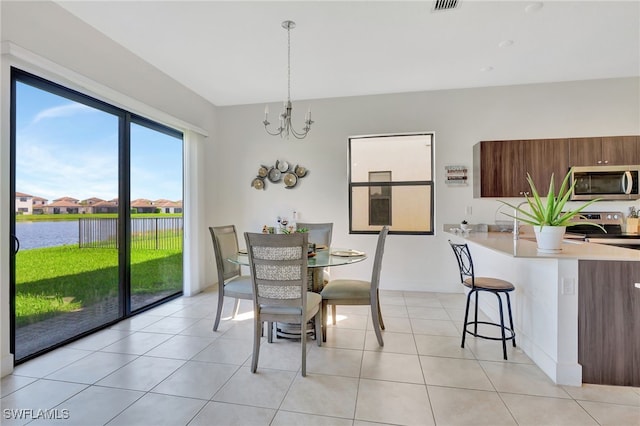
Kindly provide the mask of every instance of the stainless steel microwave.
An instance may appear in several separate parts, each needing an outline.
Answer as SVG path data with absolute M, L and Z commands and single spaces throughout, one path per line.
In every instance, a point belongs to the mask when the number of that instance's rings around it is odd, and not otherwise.
M 640 166 L 584 166 L 584 167 L 572 167 L 572 178 L 571 182 L 575 184 L 574 189 L 571 195 L 571 200 L 590 200 L 598 198 L 606 200 L 633 200 L 640 199 L 640 187 L 639 182 L 640 170 Z

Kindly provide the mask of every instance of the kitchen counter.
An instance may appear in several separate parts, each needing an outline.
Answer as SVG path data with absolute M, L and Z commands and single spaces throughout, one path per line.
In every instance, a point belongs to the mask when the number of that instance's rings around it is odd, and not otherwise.
M 513 235 L 509 233 L 493 232 L 481 233 L 471 232 L 467 235 L 452 234 L 489 249 L 518 258 L 533 258 L 540 259 L 544 258 L 590 260 L 640 261 L 640 250 L 633 250 L 607 245 L 587 242 L 577 239 L 566 238 L 563 242 L 561 252 L 555 253 L 538 252 L 534 234 L 521 234 L 518 240 L 513 240 Z
M 496 232 L 463 234 L 448 231 L 453 242 L 464 240 L 470 245 L 476 276 L 488 276 L 506 280 L 514 283 L 515 289 L 512 295 L 512 306 L 517 345 L 557 384 L 579 386 L 583 383 L 583 368 L 579 361 L 579 292 L 581 288 L 578 280 L 582 264 L 595 262 L 596 272 L 602 268 L 598 265 L 608 265 L 618 269 L 609 271 L 609 275 L 625 282 L 633 277 L 626 276 L 624 265 L 633 266 L 630 262 L 640 262 L 640 251 L 570 239 L 565 240 L 560 253 L 538 253 L 533 233 L 521 234 L 519 240 L 513 240 L 513 234 Z M 482 295 L 477 303 L 480 309 L 495 322 L 499 322 L 499 312 L 496 298 Z M 498 344 L 495 351 L 501 351 Z

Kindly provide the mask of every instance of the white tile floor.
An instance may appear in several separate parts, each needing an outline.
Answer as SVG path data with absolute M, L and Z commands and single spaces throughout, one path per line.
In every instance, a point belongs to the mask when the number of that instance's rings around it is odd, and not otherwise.
M 378 347 L 365 307 L 338 307 L 338 325 L 329 327 L 327 343 L 321 348 L 309 341 L 306 378 L 300 377 L 300 342 L 279 339 L 270 344 L 263 342 L 257 374 L 250 374 L 252 323 L 250 302 L 242 301 L 240 314 L 235 320 L 225 317 L 218 332 L 211 332 L 217 297 L 214 289 L 191 298 L 181 298 L 16 367 L 14 374 L 1 379 L 2 425 L 34 424 L 79 425 L 358 425 L 388 424 L 399 425 L 640 425 L 640 388 L 585 385 L 581 387 L 557 386 L 518 349 L 509 348 L 509 361 L 502 361 L 500 343 L 470 338 L 465 349 L 459 347 L 464 295 L 456 294 L 382 292 L 382 308 L 386 327 L 384 348 Z M 227 313 L 233 302 L 224 303 Z

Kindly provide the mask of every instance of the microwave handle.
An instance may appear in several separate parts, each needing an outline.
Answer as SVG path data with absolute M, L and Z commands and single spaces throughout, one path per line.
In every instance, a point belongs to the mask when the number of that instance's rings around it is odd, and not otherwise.
M 624 193 L 627 194 L 631 194 L 632 186 L 633 183 L 632 174 L 630 171 L 625 171 L 623 181 Z

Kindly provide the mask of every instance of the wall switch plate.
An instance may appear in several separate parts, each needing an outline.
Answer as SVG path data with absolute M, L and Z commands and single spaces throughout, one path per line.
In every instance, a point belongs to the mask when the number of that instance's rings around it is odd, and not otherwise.
M 575 280 L 572 278 L 562 278 L 561 287 L 561 294 L 564 295 L 574 295 L 575 293 Z

